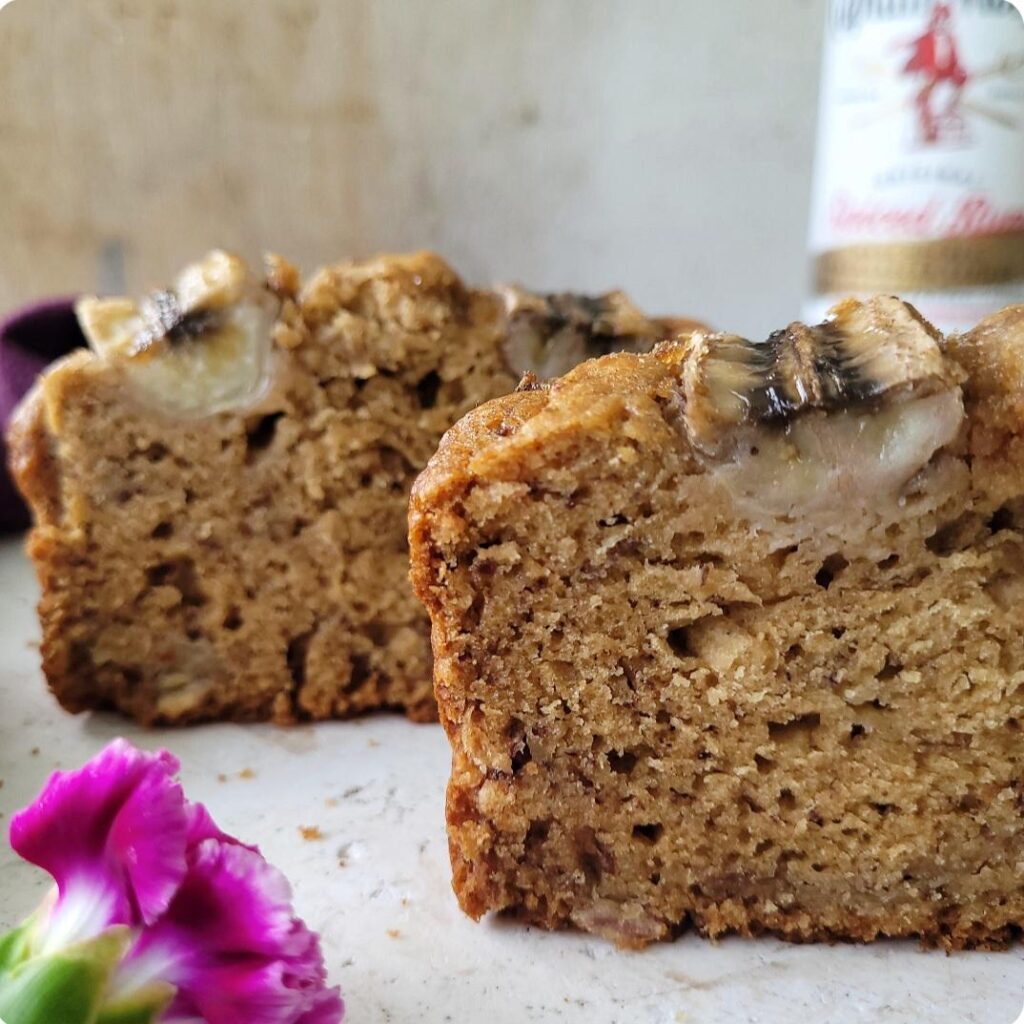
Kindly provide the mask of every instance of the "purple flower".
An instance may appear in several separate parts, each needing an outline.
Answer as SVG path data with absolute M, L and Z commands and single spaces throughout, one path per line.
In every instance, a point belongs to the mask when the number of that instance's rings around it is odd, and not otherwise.
M 152 993 L 154 1015 L 138 1018 L 166 1023 L 204 1021 L 208 1024 L 337 1024 L 344 1007 L 337 988 L 328 989 L 319 940 L 293 913 L 289 883 L 257 851 L 220 831 L 203 805 L 188 803 L 176 779 L 179 763 L 170 753 L 147 754 L 118 739 L 79 771 L 53 774 L 36 802 L 13 818 L 10 842 L 21 856 L 51 873 L 57 884 L 57 898 L 26 924 L 24 951 L 11 977 L 29 961 L 92 942 L 120 927 L 131 932 L 123 953 L 104 980 L 110 1005 L 135 1005 L 141 994 Z M 0 957 L 0 1015 L 10 1024 L 22 1024 L 4 1008 L 4 964 Z
M 81 921 L 78 936 L 87 938 L 113 924 L 150 925 L 167 909 L 186 874 L 185 851 L 190 822 L 183 792 L 174 778 L 180 763 L 166 750 L 151 756 L 118 739 L 78 771 L 54 773 L 34 803 L 13 817 L 10 827 L 11 845 L 20 856 L 47 871 L 55 879 L 59 893 L 55 914 L 65 914 L 68 903 L 79 907 L 85 898 L 97 916 L 95 922 Z

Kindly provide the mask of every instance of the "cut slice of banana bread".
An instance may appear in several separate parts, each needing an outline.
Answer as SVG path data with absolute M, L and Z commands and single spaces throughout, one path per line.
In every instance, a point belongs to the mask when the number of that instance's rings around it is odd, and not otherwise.
M 469 290 L 437 256 L 423 254 L 329 267 L 301 287 L 296 272 L 281 260 L 270 260 L 267 280 L 255 276 L 236 258 L 218 251 L 185 271 L 172 288 L 141 300 L 85 300 L 78 313 L 95 352 L 71 355 L 47 372 L 18 415 L 11 437 L 12 468 L 37 520 L 28 545 L 41 581 L 42 658 L 55 696 L 69 709 L 116 707 L 147 723 L 208 719 L 323 718 L 388 706 L 404 708 L 414 719 L 434 717 L 427 618 L 409 587 L 405 519 L 409 488 L 449 425 L 481 401 L 506 393 L 535 362 L 556 365 L 564 349 L 574 357 L 618 347 L 648 348 L 677 324 L 645 319 L 618 293 L 584 303 L 585 314 L 568 316 L 563 299 Z
M 907 304 L 881 298 L 841 304 L 821 326 L 792 325 L 758 346 L 734 336 L 699 333 L 647 355 L 612 355 L 477 409 L 451 430 L 413 489 L 410 529 L 414 585 L 432 616 L 436 694 L 454 754 L 446 814 L 456 893 L 468 915 L 508 909 L 546 928 L 571 924 L 634 947 L 668 937 L 689 922 L 708 935 L 770 931 L 794 940 L 915 935 L 948 948 L 1000 946 L 1024 926 L 1024 309 L 1011 308 L 947 343 Z

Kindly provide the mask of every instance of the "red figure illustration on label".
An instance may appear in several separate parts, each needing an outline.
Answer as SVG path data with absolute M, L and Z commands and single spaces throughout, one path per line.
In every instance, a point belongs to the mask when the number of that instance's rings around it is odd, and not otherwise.
M 955 35 L 951 23 L 951 11 L 948 4 L 939 2 L 933 7 L 926 32 L 912 42 L 913 51 L 903 70 L 905 74 L 924 79 L 915 99 L 921 142 L 930 145 L 946 139 L 957 140 L 964 135 L 964 121 L 960 106 L 963 90 L 971 76 L 960 62 Z

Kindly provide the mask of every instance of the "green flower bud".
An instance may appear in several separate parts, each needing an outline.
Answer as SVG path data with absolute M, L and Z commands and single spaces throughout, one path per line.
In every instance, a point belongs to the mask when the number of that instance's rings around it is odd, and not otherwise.
M 64 948 L 54 954 L 31 957 L 17 964 L 0 985 L 0 1019 L 11 1024 L 95 1024 L 110 978 L 126 949 L 130 937 L 129 928 L 114 926 L 93 940 Z M 4 949 L 10 945 L 5 939 Z

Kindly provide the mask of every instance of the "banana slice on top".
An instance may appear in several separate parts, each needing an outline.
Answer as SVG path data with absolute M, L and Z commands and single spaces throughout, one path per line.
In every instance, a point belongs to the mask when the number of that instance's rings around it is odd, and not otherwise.
M 504 304 L 506 322 L 505 359 L 511 370 L 518 374 L 533 372 L 543 379 L 561 376 L 584 360 L 617 351 L 644 352 L 672 333 L 664 322 L 648 318 L 620 290 L 593 297 L 575 293 L 535 294 L 518 286 L 507 285 L 497 288 Z
M 137 301 L 125 298 L 83 298 L 75 305 L 78 318 L 92 349 L 103 359 L 119 361 L 141 397 L 167 412 L 181 415 L 204 416 L 247 406 L 258 400 L 268 387 L 272 354 L 272 329 L 281 301 L 238 257 L 217 249 L 183 271 L 170 289 L 154 292 Z
M 680 369 L 685 408 L 684 422 L 691 444 L 754 522 L 774 518 L 801 520 L 807 527 L 839 526 L 858 510 L 898 502 L 907 484 L 939 451 L 957 439 L 963 420 L 962 370 L 942 353 L 941 336 L 912 306 L 894 297 L 878 297 L 867 301 L 847 300 L 833 308 L 825 322 L 811 327 L 796 322 L 759 345 L 734 335 L 693 334 Z

